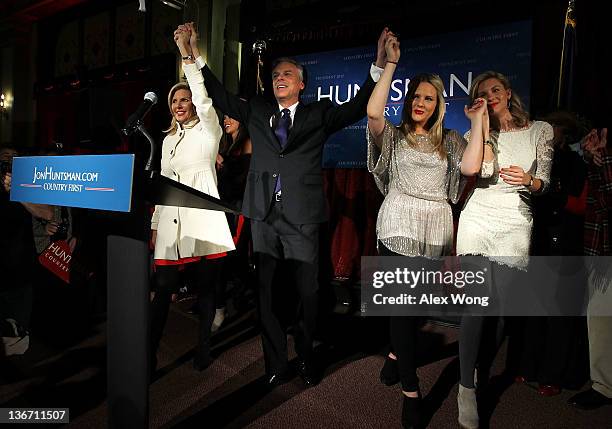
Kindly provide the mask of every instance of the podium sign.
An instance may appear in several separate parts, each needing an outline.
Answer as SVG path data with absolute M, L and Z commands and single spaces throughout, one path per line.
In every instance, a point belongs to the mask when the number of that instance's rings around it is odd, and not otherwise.
M 15 157 L 13 161 L 11 194 L 11 200 L 15 201 L 126 212 L 130 212 L 134 158 L 134 154 L 112 155 L 45 156 L 27 157 Z

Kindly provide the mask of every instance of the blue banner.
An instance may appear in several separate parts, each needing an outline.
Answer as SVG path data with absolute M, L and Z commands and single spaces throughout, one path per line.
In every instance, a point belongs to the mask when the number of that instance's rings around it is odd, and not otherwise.
M 469 89 L 473 79 L 482 72 L 489 70 L 499 71 L 508 77 L 514 90 L 529 108 L 531 62 L 532 26 L 531 20 L 408 40 L 401 39 L 401 58 L 395 73 L 386 113 L 388 120 L 397 125 L 401 120 L 404 97 L 411 76 L 424 72 L 437 73 L 445 83 L 445 96 L 447 107 L 445 126 L 463 133 L 469 129 L 469 121 L 465 118 L 463 109 L 468 100 Z M 338 104 L 342 104 L 352 98 L 365 80 L 371 64 L 375 61 L 376 45 L 297 56 L 296 59 L 304 65 L 307 71 L 308 81 L 302 100 L 307 103 L 327 98 Z M 348 168 L 365 167 L 366 157 L 365 131 L 367 122 L 365 118 L 359 122 L 338 132 L 329 139 L 324 149 L 323 168 Z
M 130 154 L 114 155 L 49 156 L 25 157 L 17 157 L 13 158 L 11 193 L 11 200 L 25 202 L 126 212 L 130 212 L 134 159 L 134 155 Z

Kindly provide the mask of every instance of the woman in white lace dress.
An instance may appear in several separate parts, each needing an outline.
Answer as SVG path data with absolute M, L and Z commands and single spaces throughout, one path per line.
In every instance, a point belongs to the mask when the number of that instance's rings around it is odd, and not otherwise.
M 525 271 L 528 265 L 532 226 L 531 196 L 544 192 L 549 182 L 553 151 L 552 143 L 553 129 L 547 122 L 530 121 L 517 94 L 513 91 L 507 78 L 500 73 L 489 71 L 478 76 L 472 83 L 470 93 L 471 99 L 482 98 L 487 99 L 489 128 L 484 131 L 485 147 L 481 170 L 474 190 L 468 199 L 461 213 L 457 235 L 457 255 L 481 255 L 496 263 L 492 265 L 493 273 L 511 269 Z M 461 321 L 460 342 L 460 358 L 461 376 L 458 399 L 460 426 L 471 429 L 478 427 L 474 379 L 474 374 L 484 320 L 483 316 L 464 316 Z
M 404 102 L 401 125 L 397 127 L 386 121 L 384 113 L 394 72 L 400 55 L 399 43 L 391 32 L 385 46 L 388 60 L 381 77 L 374 89 L 367 106 L 368 122 L 368 167 L 385 198 L 380 209 L 377 222 L 377 235 L 380 255 L 434 258 L 450 254 L 453 242 L 452 212 L 448 201 L 456 202 L 459 196 L 461 175 L 475 175 L 479 171 L 483 154 L 482 120 L 486 109 L 484 99 L 477 100 L 471 108 L 465 110 L 472 124 L 471 139 L 469 145 L 458 132 L 443 129 L 445 107 L 443 83 L 437 75 L 423 74 L 412 77 Z M 416 367 L 417 333 L 420 319 L 413 316 L 392 316 L 390 322 L 390 336 L 394 354 L 389 355 L 381 372 L 381 381 L 389 386 L 401 381 L 403 394 L 402 423 L 405 427 L 420 427 L 419 409 L 420 397 Z

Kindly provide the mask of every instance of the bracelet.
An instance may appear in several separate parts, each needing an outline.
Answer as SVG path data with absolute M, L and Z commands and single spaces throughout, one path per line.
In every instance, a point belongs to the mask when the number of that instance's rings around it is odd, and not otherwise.
M 190 60 L 194 60 L 194 59 L 193 55 L 189 54 L 190 55 L 184 56 L 183 55 L 182 60 L 185 61 Z
M 527 185 L 523 185 L 526 186 L 528 188 L 532 188 L 534 185 L 534 178 L 531 174 L 530 176 L 530 180 L 528 184 Z
M 396 65 L 399 63 L 396 61 L 387 60 L 386 62 L 388 63 L 392 63 Z
M 493 144 L 491 140 L 485 140 L 484 143 L 484 145 L 488 145 L 492 147 L 493 149 Z

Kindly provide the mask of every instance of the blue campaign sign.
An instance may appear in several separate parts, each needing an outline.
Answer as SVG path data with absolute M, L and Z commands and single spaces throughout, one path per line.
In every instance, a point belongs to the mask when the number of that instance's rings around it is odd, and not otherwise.
M 11 194 L 11 200 L 25 202 L 126 212 L 130 211 L 134 160 L 134 154 L 114 155 L 47 156 L 25 157 L 17 157 L 13 159 Z
M 427 72 L 439 74 L 445 85 L 445 100 L 447 104 L 445 126 L 463 133 L 469 129 L 469 121 L 465 118 L 463 109 L 468 100 L 469 89 L 472 81 L 478 74 L 488 70 L 497 70 L 508 77 L 514 90 L 529 108 L 532 32 L 531 20 L 407 40 L 401 39 L 401 57 L 394 76 L 386 112 L 387 118 L 397 126 L 401 120 L 404 95 L 411 77 L 419 73 Z M 371 64 L 375 61 L 376 45 L 297 56 L 296 59 L 304 65 L 307 71 L 308 81 L 302 100 L 307 103 L 327 98 L 339 105 L 351 99 L 365 80 Z M 365 131 L 367 122 L 365 118 L 359 122 L 333 135 L 324 147 L 323 166 L 331 168 L 346 168 L 365 167 L 366 157 Z

